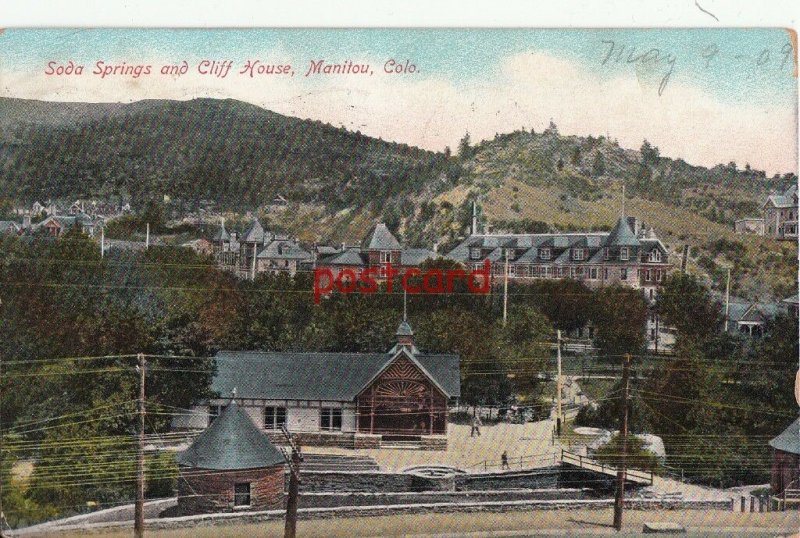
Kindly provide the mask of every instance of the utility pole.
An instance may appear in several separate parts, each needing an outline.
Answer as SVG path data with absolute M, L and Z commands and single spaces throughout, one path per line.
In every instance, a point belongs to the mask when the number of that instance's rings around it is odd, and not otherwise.
M 297 511 L 300 477 L 300 464 L 303 460 L 302 454 L 299 445 L 296 444 L 293 437 L 284 424 L 281 429 L 290 446 L 291 456 L 284 449 L 282 451 L 289 467 L 290 473 L 290 478 L 286 510 L 284 538 L 296 538 Z
M 146 223 L 146 238 L 145 245 L 146 249 L 149 249 L 150 239 L 150 227 L 149 223 L 150 222 Z
M 725 324 L 724 331 L 728 333 L 729 317 L 730 295 L 730 283 L 731 269 L 727 267 L 726 293 L 725 316 Z
M 256 267 L 257 244 L 257 243 L 254 242 L 253 247 L 253 257 L 251 267 L 251 281 L 255 281 Z
M 562 420 L 562 371 L 561 348 L 561 331 L 560 328 L 557 332 L 557 368 L 556 391 L 556 431 L 558 436 L 561 436 Z
M 614 515 L 613 526 L 617 531 L 621 531 L 622 523 L 624 496 L 624 487 L 626 476 L 626 460 L 628 433 L 629 405 L 629 396 L 630 362 L 631 358 L 630 354 L 625 354 L 624 359 L 622 381 L 623 387 L 621 420 L 622 418 L 622 431 L 621 429 L 622 443 L 621 460 L 617 472 L 617 483 L 614 506 Z
M 104 238 L 104 227 L 101 227 L 101 231 L 100 250 L 101 258 L 104 258 L 105 243 Z
M 507 320 L 508 289 L 509 269 L 509 253 L 507 249 L 505 251 L 504 283 L 503 313 L 503 326 L 506 326 Z
M 144 513 L 143 509 L 144 501 L 144 450 L 145 438 L 144 434 L 145 422 L 145 372 L 146 362 L 143 354 L 138 353 L 139 390 L 138 408 L 139 420 L 138 450 L 137 459 L 137 494 L 135 506 L 134 531 L 135 538 L 142 538 L 144 535 Z

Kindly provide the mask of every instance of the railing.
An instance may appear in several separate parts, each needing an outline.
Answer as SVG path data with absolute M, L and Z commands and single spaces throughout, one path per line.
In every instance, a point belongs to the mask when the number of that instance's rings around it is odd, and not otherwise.
M 548 463 L 556 466 L 557 460 L 557 454 L 538 454 L 508 458 L 508 465 L 506 466 L 501 462 L 497 463 L 498 460 L 484 460 L 465 467 L 466 470 L 474 469 L 487 471 L 496 469 L 505 470 L 503 469 L 512 470 L 516 469 L 521 470 L 537 468 L 543 466 L 540 464 Z M 540 463 L 536 466 L 532 465 L 535 462 Z
M 606 474 L 616 474 L 618 471 L 617 467 L 605 464 L 596 460 L 577 454 L 562 450 L 561 457 L 562 463 L 568 463 L 579 467 L 585 469 Z M 634 469 L 626 469 L 626 479 L 638 482 L 645 482 L 652 486 L 653 482 L 653 472 Z

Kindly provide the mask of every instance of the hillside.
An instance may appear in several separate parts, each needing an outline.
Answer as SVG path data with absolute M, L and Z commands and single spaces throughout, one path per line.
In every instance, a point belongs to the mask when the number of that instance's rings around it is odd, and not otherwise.
M 177 216 L 196 210 L 207 199 L 231 219 L 246 212 L 262 210 L 278 193 L 290 199 L 290 210 L 266 215 L 270 226 L 309 241 L 354 242 L 362 239 L 377 220 L 384 220 L 412 246 L 428 246 L 437 242 L 444 251 L 464 236 L 470 221 L 470 200 L 479 200 L 481 223 L 497 231 L 608 229 L 620 213 L 622 184 L 627 187 L 626 211 L 652 225 L 671 251 L 678 252 L 685 243 L 692 247 L 691 270 L 709 275 L 715 286 L 721 287 L 725 266 L 733 266 L 733 291 L 748 298 L 780 298 L 796 291 L 797 246 L 732 233 L 734 219 L 759 215 L 763 197 L 797 180 L 794 174 L 770 177 L 746 165 L 731 163 L 709 169 L 660 156 L 657 148 L 644 144 L 639 150 L 622 148 L 604 137 L 561 136 L 554 124 L 544 132 L 514 131 L 474 145 L 464 140 L 456 157 L 377 139 L 319 122 L 288 117 L 235 100 L 143 101 L 127 104 L 56 103 L 2 99 L 0 121 L 0 192 L 15 203 L 85 197 L 130 197 L 136 206 L 170 197 L 169 209 Z
M 561 136 L 552 128 L 540 134 L 518 131 L 467 148 L 458 186 L 439 195 L 434 201 L 447 207 L 463 207 L 469 199 L 478 199 L 482 212 L 482 221 L 494 231 L 520 231 L 549 228 L 564 230 L 589 229 L 609 229 L 620 213 L 622 204 L 622 184 L 626 186 L 625 213 L 636 216 L 654 229 L 670 251 L 677 254 L 685 243 L 693 247 L 689 270 L 708 276 L 716 288 L 724 288 L 725 267 L 732 267 L 732 290 L 751 299 L 782 298 L 796 291 L 797 249 L 796 244 L 733 234 L 733 220 L 747 216 L 761 216 L 760 205 L 769 192 L 784 189 L 798 178 L 793 174 L 767 178 L 763 172 L 739 169 L 733 163 L 708 169 L 658 155 L 658 150 L 648 145 L 638 151 L 623 148 L 604 138 Z
M 198 207 L 201 200 L 212 200 L 220 207 L 245 211 L 263 206 L 279 193 L 296 202 L 321 203 L 336 211 L 352 206 L 379 205 L 395 195 L 419 190 L 426 178 L 437 177 L 436 170 L 443 162 L 443 156 L 401 144 L 389 143 L 318 122 L 287 117 L 235 100 L 196 99 L 189 101 L 142 101 L 125 105 L 101 104 L 49 103 L 4 99 L 0 136 L 0 192 L 29 203 L 36 199 L 121 195 L 140 203 L 148 198 L 161 199 L 166 195 L 185 211 Z

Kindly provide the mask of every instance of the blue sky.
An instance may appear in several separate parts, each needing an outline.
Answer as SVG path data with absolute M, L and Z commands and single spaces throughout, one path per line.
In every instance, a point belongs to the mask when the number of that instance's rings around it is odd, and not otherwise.
M 680 133 L 672 127 L 659 136 L 660 125 L 632 127 L 627 118 L 608 117 L 608 126 L 596 118 L 582 126 L 580 119 L 555 106 L 551 112 L 536 105 L 550 102 L 540 94 L 516 115 L 507 114 L 508 129 L 497 121 L 489 121 L 488 100 L 498 110 L 511 99 L 500 91 L 503 85 L 522 93 L 543 83 L 549 92 L 559 92 L 558 80 L 566 88 L 563 93 L 588 107 L 592 96 L 584 93 L 587 85 L 598 84 L 597 101 L 610 110 L 623 109 L 614 99 L 614 86 L 634 81 L 642 96 L 633 96 L 645 110 L 657 107 L 662 123 L 693 115 L 707 122 L 741 109 L 743 121 L 770 117 L 766 124 L 788 131 L 787 115 L 796 126 L 797 85 L 787 32 L 780 29 L 681 29 L 625 30 L 385 29 L 339 30 L 314 29 L 276 30 L 8 29 L 0 37 L 0 70 L 6 76 L 1 95 L 59 100 L 133 100 L 146 97 L 187 98 L 204 94 L 241 98 L 283 113 L 314 117 L 321 110 L 322 120 L 363 127 L 365 132 L 391 139 L 412 136 L 407 142 L 438 149 L 466 129 L 481 135 L 518 128 L 517 117 L 534 127 L 566 115 L 574 134 L 600 134 L 620 128 L 621 141 L 660 137 L 665 148 L 700 131 Z M 327 91 L 344 93 L 339 101 L 300 105 L 289 89 L 266 85 L 244 90 L 231 77 L 225 85 L 186 80 L 166 84 L 156 83 L 147 91 L 119 84 L 91 85 L 73 79 L 54 81 L 42 75 L 48 60 L 84 62 L 90 70 L 96 60 L 133 63 L 194 62 L 204 58 L 233 60 L 240 64 L 249 58 L 292 63 L 298 72 L 291 85 L 296 94 L 328 85 Z M 424 136 L 412 132 L 412 126 L 392 129 L 398 118 L 369 121 L 328 113 L 328 107 L 363 106 L 349 95 L 358 85 L 345 80 L 323 81 L 300 77 L 311 59 L 370 61 L 379 68 L 387 58 L 411 59 L 420 69 L 413 79 L 393 79 L 396 89 L 379 86 L 364 89 L 391 102 L 393 92 L 432 91 L 424 83 L 446 89 L 441 103 L 418 102 L 411 98 L 399 101 L 410 107 L 427 107 L 425 118 L 447 115 L 439 110 L 449 101 L 479 102 L 488 109 L 454 114 L 460 124 L 450 132 L 442 125 Z M 736 155 L 736 147 L 693 158 L 701 164 L 723 159 L 744 160 L 767 168 L 796 167 L 796 144 L 785 147 L 783 156 Z M 674 101 L 702 94 L 704 106 L 699 112 Z M 534 59 L 528 81 L 524 79 L 525 55 Z M 624 53 L 604 62 L 612 43 Z M 568 88 L 570 79 L 579 79 L 584 88 Z M 688 146 L 685 141 L 674 144 L 678 154 Z M 646 61 L 628 61 L 632 50 L 634 60 L 649 52 Z M 730 132 L 730 126 L 720 124 L 716 133 Z M 662 87 L 662 99 L 650 100 Z M 551 78 L 547 69 L 562 70 Z M 380 115 L 376 104 L 369 113 Z M 795 132 L 782 134 L 795 140 Z

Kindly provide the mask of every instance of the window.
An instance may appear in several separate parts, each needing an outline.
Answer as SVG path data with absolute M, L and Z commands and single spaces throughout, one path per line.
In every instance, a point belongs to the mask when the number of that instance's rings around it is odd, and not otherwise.
M 655 273 L 655 280 L 657 281 L 661 281 L 662 279 L 662 271 L 660 270 L 656 270 Z
M 234 483 L 234 506 L 250 506 L 251 502 L 251 483 L 248 482 L 244 483 Z
M 651 279 L 651 271 L 650 269 L 646 269 L 645 272 L 645 281 L 650 281 Z
M 264 429 L 279 429 L 286 424 L 286 407 L 276 407 L 268 406 L 264 408 Z
M 584 249 L 580 248 L 573 248 L 572 253 L 573 260 L 580 261 L 584 259 Z
M 225 407 L 218 405 L 210 405 L 208 411 L 208 418 L 209 416 L 208 424 L 210 425 L 220 414 Z
M 515 249 L 508 248 L 510 249 L 505 249 L 505 254 L 508 258 L 509 259 L 514 259 L 515 255 Z
M 604 268 L 603 271 L 603 278 L 606 280 L 610 279 L 609 278 L 609 270 L 608 268 Z
M 582 267 L 577 267 L 573 269 L 575 270 L 575 277 L 579 279 L 582 279 L 584 274 L 584 268 Z
M 590 279 L 592 280 L 596 280 L 598 277 L 598 270 L 596 267 L 592 267 L 591 269 L 590 267 Z
M 543 278 L 550 278 L 551 274 L 551 267 L 549 266 L 546 266 L 542 267 L 542 274 Z
M 516 266 L 512 264 L 509 264 L 508 270 L 509 276 L 513 277 L 514 276 L 516 275 Z
M 321 408 L 321 430 L 342 430 L 342 410 L 339 408 Z
M 627 268 L 621 268 L 620 271 L 620 280 L 627 280 L 628 276 L 628 272 Z
M 654 289 L 650 288 L 649 291 L 649 299 L 652 300 L 654 299 Z
M 380 254 L 380 261 L 382 264 L 386 264 L 391 262 L 391 251 L 381 251 Z
M 661 260 L 661 252 L 657 249 L 655 249 L 650 252 L 649 257 L 649 261 L 652 262 L 660 262 Z
M 470 258 L 474 260 L 482 258 L 481 257 L 481 249 L 479 248 L 471 248 L 470 251 Z
M 627 247 L 621 247 L 620 252 L 620 260 L 625 261 L 629 260 L 629 248 Z
M 548 248 L 544 248 L 540 250 L 540 253 L 541 259 L 545 260 L 549 260 L 551 256 L 551 250 Z
M 608 261 L 609 259 L 610 261 L 610 249 L 607 247 L 605 247 L 604 250 L 604 260 Z

